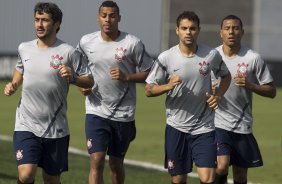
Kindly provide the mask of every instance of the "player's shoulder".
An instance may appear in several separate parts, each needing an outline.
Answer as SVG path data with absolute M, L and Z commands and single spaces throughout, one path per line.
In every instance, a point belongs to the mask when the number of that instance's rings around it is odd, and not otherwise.
M 167 59 L 171 57 L 179 52 L 179 48 L 178 45 L 176 45 L 172 47 L 167 50 L 164 51 L 159 54 L 158 58 L 159 60 L 163 60 Z
M 85 35 L 82 36 L 80 40 L 80 45 L 82 45 L 92 41 L 98 38 L 99 38 L 100 32 L 101 31 L 97 31 L 95 32 L 89 33 Z
M 34 39 L 34 40 L 23 42 L 19 44 L 18 49 L 20 51 L 26 49 L 28 49 L 32 47 L 35 47 L 37 43 L 37 39 Z
M 120 34 L 121 34 L 121 38 L 126 40 L 132 43 L 133 44 L 142 43 L 141 39 L 140 39 L 136 36 L 132 34 L 125 32 L 121 31 Z
M 74 52 L 74 50 L 75 50 L 73 46 L 69 44 L 62 40 L 58 39 L 57 38 L 56 45 L 54 45 L 60 49 L 64 50 L 68 52 Z
M 260 58 L 261 58 L 260 54 L 254 50 L 250 48 L 243 46 L 242 46 L 240 50 L 240 52 L 246 56 L 246 57 L 255 59 Z
M 203 44 L 198 44 L 198 54 L 203 55 L 211 55 L 209 54 L 214 55 L 220 55 L 219 51 L 215 48 L 213 48 L 207 45 Z

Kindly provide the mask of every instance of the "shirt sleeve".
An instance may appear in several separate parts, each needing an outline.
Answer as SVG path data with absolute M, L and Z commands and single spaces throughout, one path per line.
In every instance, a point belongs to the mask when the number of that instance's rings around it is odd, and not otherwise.
M 273 79 L 271 74 L 266 64 L 263 59 L 259 56 L 257 56 L 254 63 L 255 64 L 254 69 L 254 70 L 257 80 L 258 81 L 260 85 L 266 84 L 274 81 L 273 80 Z
M 15 67 L 15 69 L 21 73 L 22 75 L 24 72 L 24 67 L 21 56 L 20 52 L 22 45 L 20 44 L 18 48 L 18 59 L 17 63 Z
M 140 41 L 139 40 L 134 49 L 134 59 L 136 62 L 138 70 L 142 72 L 150 69 L 151 68 L 154 61 L 152 57 L 147 53 L 144 44 Z
M 214 56 L 212 64 L 212 69 L 213 73 L 216 78 L 220 77 L 225 76 L 229 73 L 229 71 L 226 65 L 218 51 L 214 50 L 215 52 L 214 51 Z
M 88 63 L 86 57 L 84 57 L 82 53 L 77 50 L 74 50 L 71 55 L 70 57 L 71 63 L 74 73 L 78 76 L 92 76 L 91 72 L 88 66 Z
M 168 80 L 168 74 L 165 66 L 161 63 L 159 59 L 157 59 L 154 63 L 148 76 L 146 80 L 146 83 L 151 84 L 155 84 L 159 85 L 166 84 Z

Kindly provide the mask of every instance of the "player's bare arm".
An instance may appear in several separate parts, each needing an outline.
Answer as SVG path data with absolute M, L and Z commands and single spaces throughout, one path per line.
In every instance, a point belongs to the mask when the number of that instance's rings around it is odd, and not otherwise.
M 221 81 L 217 90 L 215 88 L 217 87 L 213 86 L 212 85 L 212 90 L 213 94 L 211 95 L 207 93 L 206 92 L 207 99 L 208 97 L 207 102 L 210 108 L 214 109 L 214 110 L 218 108 L 218 105 L 221 98 L 225 93 L 230 85 L 231 77 L 230 73 L 229 73 L 226 75 L 221 77 Z
M 254 92 L 259 95 L 266 97 L 273 98 L 276 96 L 276 88 L 273 83 L 273 82 L 261 85 L 247 81 L 247 78 L 244 76 L 237 74 L 236 74 L 234 78 L 235 84 L 236 85 L 240 87 L 244 87 Z
M 19 71 L 15 70 L 14 72 L 12 81 L 7 84 L 6 85 L 4 89 L 4 93 L 6 96 L 10 96 L 14 94 L 18 88 L 22 83 L 23 79 L 23 77 L 21 73 Z
M 110 73 L 113 80 L 119 80 L 127 82 L 142 83 L 144 83 L 149 73 L 148 71 L 135 73 L 129 74 L 124 74 L 121 69 L 117 67 L 118 68 L 111 68 Z
M 86 76 L 75 76 L 72 71 L 70 67 L 65 65 L 60 65 L 59 68 L 59 72 L 62 78 L 63 77 L 67 79 L 70 83 L 72 83 L 77 86 L 83 88 L 90 88 L 94 85 L 94 81 L 92 77 Z
M 165 93 L 166 93 L 171 90 L 177 85 L 178 85 L 182 82 L 181 78 L 177 75 L 173 74 L 170 78 L 169 82 L 168 83 L 163 85 L 151 84 L 146 84 L 145 88 L 145 92 L 146 96 L 150 97 L 159 96 Z

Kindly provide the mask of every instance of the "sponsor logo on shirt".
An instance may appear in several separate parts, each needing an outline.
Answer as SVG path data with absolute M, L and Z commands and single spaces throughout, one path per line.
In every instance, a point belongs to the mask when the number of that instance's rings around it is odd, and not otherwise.
M 64 57 L 60 56 L 58 54 L 55 56 L 50 57 L 53 59 L 50 61 L 50 67 L 55 68 L 53 69 L 58 69 L 59 67 L 62 63 L 61 62 L 63 58 Z
M 115 57 L 116 61 L 121 61 L 125 59 L 126 57 L 125 53 L 126 53 L 127 50 L 125 49 L 122 48 L 124 47 L 119 47 L 121 48 L 116 48 L 116 52 Z
M 16 160 L 18 160 L 18 161 L 23 159 L 23 150 L 17 150 L 16 153 Z
M 242 63 L 237 65 L 238 67 L 237 73 L 242 76 L 245 77 L 247 77 L 247 69 L 249 65 L 244 63 L 245 62 Z
M 199 63 L 200 67 L 199 71 L 201 75 L 206 76 L 209 72 L 209 63 L 205 61 Z

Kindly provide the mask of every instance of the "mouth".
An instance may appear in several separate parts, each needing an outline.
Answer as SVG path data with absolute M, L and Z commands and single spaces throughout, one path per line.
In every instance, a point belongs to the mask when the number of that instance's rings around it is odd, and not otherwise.
M 38 29 L 35 31 L 39 34 L 42 34 L 46 31 L 43 29 Z

